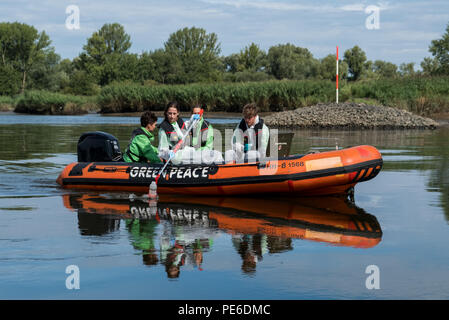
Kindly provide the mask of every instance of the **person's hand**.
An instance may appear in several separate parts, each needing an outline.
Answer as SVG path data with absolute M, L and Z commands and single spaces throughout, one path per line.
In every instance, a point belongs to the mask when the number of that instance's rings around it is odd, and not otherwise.
M 170 155 L 169 152 L 170 154 L 170 150 L 166 149 L 162 150 L 159 153 L 159 157 L 165 160 L 168 160 Z
M 234 144 L 235 151 L 238 153 L 243 153 L 244 151 L 244 145 L 240 143 L 238 143 L 238 142 Z

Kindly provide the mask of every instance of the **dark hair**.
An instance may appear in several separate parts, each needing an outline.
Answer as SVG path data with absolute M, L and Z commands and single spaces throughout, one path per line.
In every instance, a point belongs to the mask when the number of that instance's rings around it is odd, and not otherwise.
M 146 127 L 148 124 L 152 124 L 155 122 L 157 122 L 157 116 L 153 113 L 149 111 L 147 111 L 143 113 L 140 119 L 140 122 L 142 127 Z
M 246 118 L 251 118 L 257 115 L 259 110 L 258 109 L 257 105 L 254 103 L 249 103 L 251 104 L 246 104 L 243 108 L 242 114 L 243 112 L 243 116 L 246 120 Z
M 194 104 L 191 108 L 192 113 L 193 111 L 193 109 L 198 108 L 205 110 L 207 109 L 207 105 L 205 104 L 195 103 L 197 104 Z
M 177 109 L 178 113 L 180 113 L 180 109 L 177 102 L 176 101 L 173 101 L 169 102 L 166 106 L 164 110 L 164 114 L 165 120 L 169 121 L 168 120 L 167 114 L 168 110 L 168 109 L 172 107 Z

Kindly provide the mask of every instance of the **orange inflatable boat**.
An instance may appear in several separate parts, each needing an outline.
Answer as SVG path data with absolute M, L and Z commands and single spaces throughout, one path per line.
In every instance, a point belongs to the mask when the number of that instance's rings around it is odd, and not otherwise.
M 350 246 L 360 248 L 369 248 L 375 246 L 382 240 L 382 230 L 376 218 L 342 197 L 318 197 L 287 199 L 270 199 L 243 197 L 194 197 L 161 195 L 158 202 L 153 201 L 149 202 L 142 199 L 131 200 L 96 194 L 67 194 L 63 196 L 64 206 L 77 212 L 83 223 L 83 229 L 97 230 L 99 226 L 106 226 L 108 231 L 111 224 L 105 224 L 105 219 L 113 220 L 128 219 L 167 221 L 175 225 L 194 225 L 203 228 L 218 228 L 229 233 L 260 234 L 282 238 L 295 238 L 327 243 L 339 246 Z
M 186 165 L 168 165 L 158 182 L 158 194 L 215 195 L 270 194 L 326 195 L 346 193 L 359 182 L 370 180 L 376 176 L 381 169 L 383 161 L 380 152 L 372 146 L 364 145 L 339 150 L 301 155 L 293 155 L 283 158 L 258 162 L 242 163 Z M 116 191 L 123 191 L 139 193 L 147 193 L 151 182 L 155 179 L 161 168 L 159 164 L 130 163 L 120 162 L 75 162 L 64 168 L 57 181 L 64 188 Z

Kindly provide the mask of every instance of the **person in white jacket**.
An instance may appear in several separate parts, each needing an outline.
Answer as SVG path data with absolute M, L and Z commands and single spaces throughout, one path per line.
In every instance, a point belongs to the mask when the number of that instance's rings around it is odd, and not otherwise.
M 266 157 L 266 153 L 269 140 L 269 128 L 264 124 L 263 119 L 258 116 L 258 108 L 255 103 L 251 103 L 244 106 L 242 112 L 243 118 L 239 123 L 234 131 L 232 138 L 232 148 L 233 154 L 227 152 L 225 156 L 227 162 L 234 156 L 238 162 L 245 159 L 245 155 L 248 160 L 254 161 Z

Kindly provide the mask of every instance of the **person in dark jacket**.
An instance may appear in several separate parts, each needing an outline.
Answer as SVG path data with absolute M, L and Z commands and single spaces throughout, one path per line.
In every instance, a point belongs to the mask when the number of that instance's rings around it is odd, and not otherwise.
M 240 156 L 252 152 L 256 152 L 256 158 L 265 158 L 270 134 L 268 127 L 264 123 L 263 119 L 259 117 L 257 104 L 252 103 L 244 106 L 243 109 L 243 118 L 239 123 L 234 131 L 232 142 L 233 150 Z
M 175 102 L 169 102 L 166 107 L 164 111 L 164 119 L 160 125 L 159 134 L 159 146 L 158 148 L 160 152 L 163 151 L 172 150 L 178 142 L 182 137 L 185 129 L 185 124 L 181 117 L 179 117 L 180 110 L 178 104 Z

